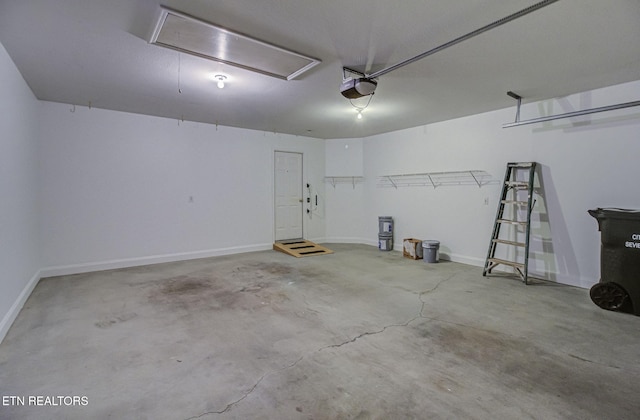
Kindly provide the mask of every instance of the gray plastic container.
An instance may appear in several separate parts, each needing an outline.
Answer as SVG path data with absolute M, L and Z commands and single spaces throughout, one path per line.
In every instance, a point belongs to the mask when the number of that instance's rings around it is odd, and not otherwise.
M 423 254 L 423 259 L 425 263 L 435 263 L 439 262 L 439 250 L 440 242 L 435 240 L 426 240 L 422 242 Z
M 392 233 L 379 233 L 378 248 L 382 251 L 391 251 L 393 248 L 393 237 Z
M 379 216 L 379 234 L 388 233 L 392 233 L 393 231 L 393 218 L 390 216 Z

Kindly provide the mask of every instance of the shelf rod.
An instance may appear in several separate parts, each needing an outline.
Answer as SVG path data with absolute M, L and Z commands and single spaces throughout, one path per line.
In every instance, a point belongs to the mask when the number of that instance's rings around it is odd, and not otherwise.
M 505 124 L 503 124 L 502 128 L 509 128 L 524 125 L 531 124 L 565 118 L 569 118 L 584 115 L 621 109 L 638 106 L 640 106 L 640 101 L 633 101 L 624 103 L 588 109 L 572 112 L 542 117 L 521 121 Z

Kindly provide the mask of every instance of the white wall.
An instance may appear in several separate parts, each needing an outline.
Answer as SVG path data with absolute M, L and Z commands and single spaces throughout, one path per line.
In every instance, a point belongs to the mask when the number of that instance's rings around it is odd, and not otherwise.
M 640 147 L 640 111 L 635 108 L 506 129 L 501 124 L 513 121 L 515 114 L 515 100 L 512 108 L 394 132 L 363 139 L 362 155 L 364 182 L 355 193 L 349 189 L 331 195 L 327 232 L 328 241 L 365 237 L 354 242 L 377 243 L 377 217 L 390 215 L 395 218 L 395 245 L 398 250 L 404 238 L 439 239 L 444 256 L 456 261 L 479 265 L 484 264 L 501 185 L 475 186 L 384 188 L 376 187 L 379 175 L 477 169 L 488 171 L 496 180 L 502 180 L 507 161 L 536 161 L 540 164 L 537 209 L 532 225 L 531 274 L 559 282 L 588 287 L 599 280 L 599 237 L 596 221 L 587 214 L 587 210 L 598 207 L 640 208 L 640 196 L 635 185 Z M 636 100 L 640 97 L 640 81 L 588 92 L 559 100 L 523 106 L 521 119 L 525 119 Z M 345 140 L 327 141 L 326 162 L 344 160 L 339 144 Z M 347 218 L 351 223 L 342 223 L 339 218 Z M 353 203 L 361 199 L 361 206 Z
M 274 236 L 273 181 L 274 150 L 302 152 L 304 178 L 321 197 L 324 193 L 324 142 L 320 140 L 189 122 L 95 109 L 43 102 L 41 120 L 43 136 L 41 146 L 41 210 L 43 275 L 51 275 L 272 248 Z M 322 240 L 325 235 L 324 218 L 320 211 L 304 219 L 305 236 L 312 240 Z
M 367 243 L 367 230 L 361 220 L 364 213 L 364 189 L 362 184 L 354 184 L 345 179 L 345 183 L 325 184 L 326 194 L 327 214 L 326 234 L 329 242 L 360 243 Z M 356 176 L 360 177 L 364 176 L 363 149 L 364 139 L 337 139 L 333 140 L 326 140 L 325 145 L 326 173 L 328 177 Z
M 0 79 L 2 87 L 0 91 L 0 331 L 0 342 L 5 335 L 38 279 L 39 258 L 38 251 L 38 218 L 37 151 L 38 129 L 38 105 L 37 101 L 2 45 L 0 43 Z

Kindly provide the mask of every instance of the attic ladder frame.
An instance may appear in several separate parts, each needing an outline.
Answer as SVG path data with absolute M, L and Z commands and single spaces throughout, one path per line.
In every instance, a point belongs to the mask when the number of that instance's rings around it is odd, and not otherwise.
M 536 162 L 509 162 L 507 166 L 493 230 L 484 267 L 483 276 L 487 276 L 497 265 L 505 265 L 513 268 L 525 284 L 528 284 L 528 269 L 531 215 L 535 201 L 533 197 L 533 190 L 536 166 Z M 513 261 L 497 258 L 495 256 L 498 245 L 510 247 L 515 251 L 519 248 L 524 248 L 524 262 Z M 514 241 L 500 238 L 502 224 L 524 227 L 525 242 Z M 526 206 L 526 220 L 517 220 L 517 209 L 513 209 L 510 220 L 505 218 L 505 210 L 506 206 Z M 517 176 L 523 170 L 528 170 L 528 181 L 520 181 Z M 517 191 L 527 190 L 527 201 L 519 199 Z M 508 198 L 510 192 L 513 197 Z

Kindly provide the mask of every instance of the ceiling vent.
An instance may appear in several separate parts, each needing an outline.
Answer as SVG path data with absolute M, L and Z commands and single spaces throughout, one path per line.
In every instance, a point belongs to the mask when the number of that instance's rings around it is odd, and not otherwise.
M 321 61 L 250 37 L 173 10 L 161 8 L 159 17 L 149 41 L 152 44 L 163 46 L 185 53 L 212 60 L 285 80 L 290 80 L 300 75 L 320 63 Z

